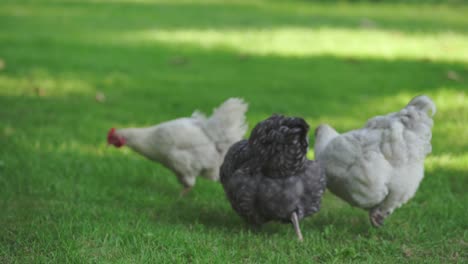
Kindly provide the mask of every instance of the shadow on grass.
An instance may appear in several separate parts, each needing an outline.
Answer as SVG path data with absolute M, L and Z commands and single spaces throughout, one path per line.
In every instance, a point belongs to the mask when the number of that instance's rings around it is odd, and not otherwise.
M 329 190 L 324 197 L 324 203 L 321 210 L 317 216 L 309 220 L 305 223 L 305 227 L 311 229 L 317 228 L 325 233 L 336 232 L 353 236 L 362 236 L 367 237 L 377 234 L 384 236 L 389 236 L 388 231 L 400 228 L 403 230 L 419 230 L 419 232 L 428 232 L 433 228 L 433 224 L 438 226 L 443 225 L 442 229 L 447 231 L 440 231 L 440 235 L 449 230 L 461 230 L 466 229 L 467 225 L 463 223 L 461 227 L 459 220 L 468 218 L 468 212 L 463 210 L 466 197 L 466 189 L 468 186 L 467 170 L 459 169 L 451 169 L 442 167 L 438 167 L 430 171 L 427 171 L 423 180 L 415 196 L 405 204 L 395 210 L 385 221 L 383 227 L 376 229 L 372 227 L 369 221 L 367 211 L 353 207 L 336 197 Z
M 280 113 L 306 117 L 315 126 L 320 122 L 329 122 L 340 131 L 361 127 L 368 118 L 401 109 L 411 97 L 424 93 L 442 101 L 436 119 L 434 142 L 437 152 L 464 153 L 468 142 L 459 142 L 453 136 L 459 122 L 463 122 L 463 103 L 453 104 L 456 98 L 463 100 L 464 92 L 468 88 L 467 80 L 463 77 L 468 71 L 465 64 L 416 60 L 390 60 L 362 58 L 344 58 L 326 55 L 311 57 L 246 56 L 227 50 L 203 50 L 192 48 L 169 47 L 161 45 L 134 47 L 88 45 L 85 52 L 80 50 L 80 44 L 52 45 L 43 48 L 43 52 L 32 57 L 22 51 L 27 46 L 24 42 L 8 55 L 17 58 L 9 64 L 0 77 L 0 116 L 3 121 L 2 129 L 13 130 L 39 141 L 45 139 L 58 143 L 57 130 L 63 135 L 59 140 L 73 140 L 80 144 L 90 145 L 102 143 L 103 136 L 110 127 L 143 126 L 190 115 L 196 108 L 208 113 L 228 97 L 243 97 L 250 105 L 248 120 L 251 128 L 259 121 L 274 113 Z M 102 91 L 107 99 L 103 104 L 95 101 L 95 91 Z M 66 90 L 67 82 L 84 86 L 85 90 Z M 447 77 L 447 71 L 458 72 L 462 77 L 456 81 Z M 174 58 L 184 58 L 185 64 L 174 63 Z M 38 86 L 44 90 L 44 95 L 37 94 Z
M 3 72 L 3 76 L 11 78 L 12 84 L 20 87 L 13 93 L 31 95 L 35 85 L 48 87 L 42 83 L 55 79 L 68 79 L 72 82 L 82 81 L 90 87 L 84 93 L 94 90 L 103 90 L 121 101 L 108 100 L 110 104 L 117 103 L 126 103 L 123 98 L 141 99 L 148 104 L 164 99 L 185 99 L 184 95 L 190 96 L 196 92 L 201 101 L 205 99 L 225 98 L 227 95 L 250 96 L 254 98 L 259 96 L 278 97 L 309 104 L 314 98 L 343 100 L 364 101 L 368 98 L 393 95 L 404 92 L 410 93 L 429 92 L 443 88 L 456 89 L 463 89 L 468 85 L 463 77 L 453 80 L 447 76 L 447 71 L 454 71 L 462 75 L 468 74 L 468 68 L 461 63 L 438 62 L 429 60 L 353 58 L 324 55 L 308 57 L 254 56 L 222 49 L 202 50 L 194 47 L 180 46 L 171 47 L 163 45 L 117 46 L 86 45 L 86 52 L 78 51 L 83 44 L 62 44 L 54 43 L 42 49 L 42 53 L 32 57 L 22 51 L 26 43 L 16 45 L 17 51 L 13 51 L 7 56 L 16 57 Z M 267 100 L 257 100 L 262 104 L 268 103 Z M 328 101 L 330 107 L 335 106 L 332 101 Z M 275 100 L 269 100 L 280 107 Z M 8 86 L 1 89 L 13 89 Z M 181 104 L 174 108 L 185 106 Z
M 230 207 L 219 184 L 214 182 L 199 180 L 193 192 L 187 197 L 178 200 L 180 187 L 172 173 L 158 165 L 146 160 L 126 155 L 116 155 L 113 151 L 99 155 L 66 149 L 42 143 L 43 147 L 38 148 L 26 141 L 11 140 L 3 149 L 12 156 L 0 155 L 4 165 L 0 168 L 1 172 L 2 201 L 0 221 L 4 227 L 5 242 L 12 243 L 16 235 L 29 236 L 26 231 L 20 231 L 18 227 L 43 229 L 42 233 L 52 232 L 58 226 L 71 225 L 76 218 L 90 226 L 107 224 L 134 227 L 132 223 L 142 221 L 151 226 L 182 227 L 210 232 L 221 232 L 236 236 L 248 232 L 265 238 L 288 232 L 293 236 L 292 226 L 275 223 L 269 223 L 257 230 L 253 229 L 245 224 Z M 376 235 L 391 240 L 395 235 L 393 230 L 403 230 L 400 236 L 407 237 L 404 231 L 419 232 L 432 229 L 432 223 L 439 226 L 438 235 L 463 228 L 456 219 L 466 219 L 466 210 L 463 210 L 467 182 L 466 171 L 449 169 L 439 167 L 428 172 L 415 198 L 398 210 L 386 221 L 386 225 L 381 230 L 375 230 L 369 225 L 366 211 L 352 208 L 329 193 L 324 198 L 322 209 L 319 213 L 303 220 L 301 224 L 304 235 L 308 233 L 348 237 L 371 237 Z

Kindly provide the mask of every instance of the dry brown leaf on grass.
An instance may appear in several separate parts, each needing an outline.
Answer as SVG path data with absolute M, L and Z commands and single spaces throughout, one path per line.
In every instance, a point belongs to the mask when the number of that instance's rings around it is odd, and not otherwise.
M 250 59 L 250 55 L 248 54 L 242 53 L 238 55 L 238 59 L 242 61 L 248 60 Z
M 459 241 L 461 245 L 468 247 L 468 242 L 466 242 L 462 239 Z
M 187 58 L 183 56 L 176 56 L 172 57 L 169 61 L 169 64 L 177 66 L 181 66 L 189 63 L 189 62 L 188 58 Z
M 459 252 L 453 252 L 450 257 L 451 260 L 456 262 L 458 261 L 460 256 Z
M 357 64 L 359 64 L 361 61 L 359 59 L 351 57 L 346 57 L 348 58 L 344 58 L 344 61 L 348 63 Z
M 377 28 L 377 23 L 374 21 L 370 19 L 366 18 L 362 18 L 359 23 L 360 27 L 370 29 Z
M 35 94 L 40 97 L 44 97 L 47 93 L 45 89 L 38 86 L 37 86 L 33 88 Z
M 105 102 L 106 98 L 105 94 L 102 92 L 98 92 L 100 91 L 96 92 L 95 96 L 95 100 L 100 103 L 101 103 Z
M 405 245 L 402 246 L 402 251 L 405 257 L 409 258 L 413 256 L 413 251 Z
M 13 127 L 9 126 L 6 126 L 3 131 L 5 136 L 9 136 L 13 135 L 15 131 Z
M 0 58 L 0 71 L 6 68 L 6 64 L 4 60 Z
M 460 81 L 461 79 L 460 75 L 456 72 L 452 70 L 448 70 L 450 71 L 447 71 L 447 78 L 454 81 Z

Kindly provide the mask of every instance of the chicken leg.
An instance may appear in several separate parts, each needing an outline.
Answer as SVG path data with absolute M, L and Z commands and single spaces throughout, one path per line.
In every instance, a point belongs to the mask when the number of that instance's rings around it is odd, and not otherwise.
M 371 224 L 375 227 L 381 227 L 383 224 L 385 219 L 392 214 L 394 210 L 400 206 L 408 201 L 414 194 L 416 190 L 403 192 L 400 190 L 397 191 L 390 189 L 388 194 L 385 198 L 384 201 L 377 206 L 373 208 L 369 211 L 369 215 Z
M 296 212 L 293 212 L 291 216 L 291 220 L 293 224 L 295 231 L 298 237 L 298 240 L 302 242 L 303 241 L 303 237 L 301 232 L 299 224 L 299 220 Z
M 183 171 L 177 172 L 176 175 L 179 181 L 184 187 L 184 188 L 180 193 L 179 198 L 181 198 L 187 195 L 192 189 L 195 183 L 196 177 L 191 174 L 188 170 L 184 172 Z
M 383 225 L 384 221 L 386 218 L 390 213 L 388 212 L 381 212 L 383 211 L 379 208 L 375 208 L 369 211 L 369 218 L 372 225 L 377 228 L 381 227 Z
M 380 210 L 377 208 L 375 208 L 369 211 L 369 219 L 372 225 L 373 226 L 377 228 L 381 227 L 382 226 L 384 221 L 384 217 Z

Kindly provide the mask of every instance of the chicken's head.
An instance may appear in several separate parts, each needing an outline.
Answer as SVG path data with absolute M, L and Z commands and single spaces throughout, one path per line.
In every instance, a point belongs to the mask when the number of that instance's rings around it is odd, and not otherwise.
M 111 144 L 118 148 L 123 147 L 121 146 L 125 145 L 126 141 L 124 137 L 118 135 L 116 132 L 115 128 L 111 128 L 108 133 L 107 138 L 108 145 L 109 144 Z

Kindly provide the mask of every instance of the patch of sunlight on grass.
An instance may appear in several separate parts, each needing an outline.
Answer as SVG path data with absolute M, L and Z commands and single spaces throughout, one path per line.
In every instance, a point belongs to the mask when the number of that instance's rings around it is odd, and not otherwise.
M 437 116 L 453 110 L 462 109 L 468 105 L 468 99 L 465 92 L 458 89 L 453 89 L 449 87 L 439 87 L 432 92 L 424 93 L 425 94 L 432 98 L 437 108 L 436 119 Z M 392 96 L 387 96 L 383 98 L 380 97 L 374 100 L 370 100 L 365 103 L 367 109 L 374 109 L 376 115 L 381 115 L 386 113 L 398 111 L 407 105 L 411 99 L 418 95 L 417 94 L 406 92 L 401 92 Z M 361 105 L 356 107 L 362 107 Z
M 427 157 L 425 161 L 425 165 L 426 169 L 430 171 L 434 171 L 440 168 L 447 169 L 459 170 L 464 171 L 468 171 L 468 154 L 459 155 L 447 154 L 442 154 L 438 155 L 431 155 Z
M 181 44 L 198 46 L 205 49 L 222 48 L 234 49 L 241 52 L 259 55 L 301 56 L 328 55 L 352 57 L 364 57 L 392 59 L 427 59 L 439 61 L 468 62 L 468 36 L 462 34 L 449 32 L 428 34 L 420 33 L 405 33 L 397 31 L 392 31 L 365 29 L 316 28 L 284 27 L 283 28 L 240 30 L 149 30 L 124 34 L 123 38 L 124 42 L 137 43 L 144 41 L 171 44 Z M 114 38 L 118 42 L 122 35 Z
M 43 70 L 36 70 L 25 76 L 20 77 L 4 75 L 0 75 L 0 95 L 9 96 L 38 96 L 42 97 L 53 96 L 61 96 L 71 94 L 92 94 L 96 89 L 90 84 L 84 81 L 65 76 L 54 76 Z
M 466 108 L 468 105 L 468 98 L 465 91 L 455 90 L 447 88 L 439 88 L 434 95 L 434 99 L 437 106 L 441 111 L 445 111 L 459 109 L 463 109 L 468 110 Z

